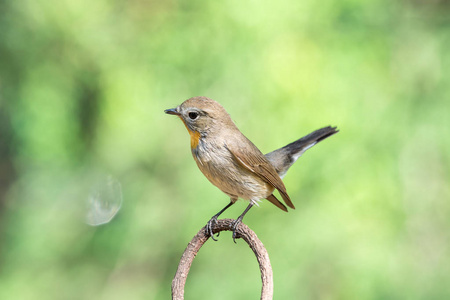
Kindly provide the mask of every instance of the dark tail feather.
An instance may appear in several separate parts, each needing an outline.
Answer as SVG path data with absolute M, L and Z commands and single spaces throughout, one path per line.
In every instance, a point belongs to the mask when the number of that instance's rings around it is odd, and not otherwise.
M 276 206 L 282 210 L 286 212 L 288 211 L 285 205 L 284 205 L 272 194 L 266 198 L 268 200 Z
M 282 148 L 283 149 L 287 150 L 290 155 L 294 155 L 300 152 L 304 152 L 305 151 L 314 144 L 315 144 L 321 141 L 338 132 L 335 127 L 328 126 L 317 130 L 298 140 L 289 144 Z
M 317 130 L 287 145 L 286 146 L 271 152 L 265 155 L 267 159 L 271 162 L 277 171 L 281 178 L 283 177 L 292 164 L 307 150 L 319 142 L 338 132 L 338 130 L 334 127 L 329 126 Z

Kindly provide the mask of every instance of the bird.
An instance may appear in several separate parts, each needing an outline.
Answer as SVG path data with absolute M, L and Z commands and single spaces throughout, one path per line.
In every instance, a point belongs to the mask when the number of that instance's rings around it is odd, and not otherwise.
M 176 107 L 163 111 L 167 114 L 178 116 L 184 124 L 190 136 L 190 143 L 192 155 L 199 169 L 210 182 L 231 198 L 230 202 L 207 222 L 205 227 L 207 235 L 217 242 L 213 232 L 213 228 L 219 216 L 240 199 L 250 201 L 244 212 L 231 224 L 232 240 L 236 243 L 236 230 L 246 214 L 253 206 L 266 199 L 280 209 L 287 212 L 286 206 L 273 194 L 276 189 L 285 203 L 290 209 L 295 209 L 282 180 L 288 170 L 304 152 L 321 141 L 337 133 L 337 127 L 328 126 L 317 130 L 285 146 L 264 155 L 238 128 L 222 105 L 212 99 L 202 96 L 189 98 Z

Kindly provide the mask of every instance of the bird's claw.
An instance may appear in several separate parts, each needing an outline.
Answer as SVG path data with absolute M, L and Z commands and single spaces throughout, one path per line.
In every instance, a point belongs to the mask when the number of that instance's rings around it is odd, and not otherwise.
M 236 244 L 236 241 L 235 240 L 237 236 L 236 233 L 237 228 L 241 223 L 242 221 L 239 217 L 238 219 L 234 221 L 231 225 L 232 233 L 233 242 Z
M 212 240 L 216 241 L 218 240 L 214 237 L 213 228 L 217 222 L 217 216 L 213 216 L 207 223 L 205 227 L 206 233 Z M 240 238 L 237 235 L 236 231 L 238 227 L 242 222 L 242 218 L 237 218 L 234 222 L 230 224 L 230 228 L 232 231 L 232 235 L 233 241 L 236 245 L 236 238 Z M 219 231 L 215 237 L 219 237 L 220 233 Z
M 207 222 L 206 227 L 206 234 L 210 236 L 212 240 L 217 241 L 216 237 L 215 239 L 214 237 L 213 228 L 215 225 L 217 221 L 217 216 L 214 216 Z M 217 233 L 217 237 L 219 237 L 219 234 L 221 233 Z

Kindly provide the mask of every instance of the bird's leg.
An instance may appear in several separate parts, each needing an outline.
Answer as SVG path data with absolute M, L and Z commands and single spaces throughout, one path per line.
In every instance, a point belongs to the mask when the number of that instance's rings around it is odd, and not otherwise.
M 245 215 L 250 209 L 254 204 L 251 201 L 250 203 L 241 215 L 232 223 L 231 227 L 233 231 L 232 238 L 233 238 L 233 242 L 236 243 L 235 239 L 236 237 L 236 230 L 240 223 L 242 222 L 243 218 Z
M 230 203 L 221 210 L 216 214 L 207 222 L 206 227 L 206 231 L 209 236 L 215 241 L 218 241 L 214 237 L 212 229 L 216 222 L 218 217 L 226 210 L 236 202 L 232 200 L 231 199 Z M 218 238 L 219 234 L 219 232 L 217 235 Z

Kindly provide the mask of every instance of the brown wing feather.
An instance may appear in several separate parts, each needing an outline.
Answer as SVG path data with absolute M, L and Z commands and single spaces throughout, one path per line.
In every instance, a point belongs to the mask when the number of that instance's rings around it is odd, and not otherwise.
M 295 208 L 287 193 L 286 189 L 283 182 L 277 173 L 275 169 L 265 157 L 262 153 L 258 152 L 252 152 L 233 149 L 229 149 L 231 153 L 235 158 L 241 165 L 255 174 L 265 181 L 269 183 L 278 190 L 282 197 L 285 202 L 290 208 L 295 209 Z
M 266 198 L 268 200 L 273 204 L 279 208 L 286 212 L 288 211 L 286 207 L 272 194 Z

